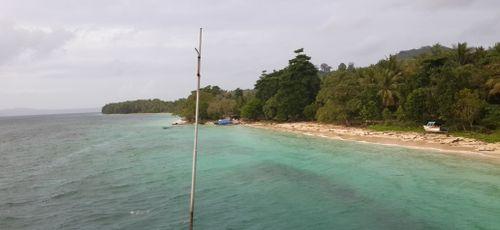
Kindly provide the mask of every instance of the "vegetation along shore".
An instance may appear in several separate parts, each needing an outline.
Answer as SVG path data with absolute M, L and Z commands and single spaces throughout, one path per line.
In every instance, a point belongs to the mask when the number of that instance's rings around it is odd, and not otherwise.
M 217 86 L 206 86 L 201 90 L 200 101 L 200 116 L 202 120 L 214 120 L 226 117 L 240 117 L 244 120 L 254 122 L 251 126 L 310 133 L 315 129 L 317 135 L 335 135 L 344 138 L 350 134 L 369 142 L 383 142 L 388 140 L 375 140 L 382 137 L 390 136 L 406 145 L 435 147 L 439 149 L 447 148 L 452 151 L 465 151 L 498 153 L 500 138 L 500 42 L 488 48 L 478 47 L 468 47 L 466 43 L 460 43 L 451 48 L 437 44 L 433 46 L 400 52 L 367 67 L 357 67 L 352 63 L 347 64 L 342 63 L 335 69 L 324 63 L 316 67 L 302 49 L 296 50 L 294 58 L 282 69 L 262 72 L 253 89 L 224 90 Z M 120 113 L 169 112 L 182 117 L 189 121 L 193 119 L 194 113 L 195 95 L 193 91 L 189 96 L 175 101 L 149 100 L 141 100 L 107 104 L 101 109 L 104 114 Z M 421 125 L 430 120 L 442 122 L 450 130 L 448 135 L 429 134 L 423 135 Z M 285 123 L 271 126 L 270 122 Z

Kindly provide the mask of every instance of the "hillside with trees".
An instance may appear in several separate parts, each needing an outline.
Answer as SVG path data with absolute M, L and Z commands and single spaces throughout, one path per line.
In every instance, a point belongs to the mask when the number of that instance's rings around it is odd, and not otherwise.
M 321 122 L 330 122 L 343 123 L 381 121 L 408 124 L 421 124 L 428 120 L 441 120 L 449 127 L 455 129 L 474 130 L 495 129 L 499 126 L 500 118 L 500 44 L 488 50 L 481 48 L 468 48 L 467 44 L 463 43 L 451 50 L 435 44 L 430 53 L 425 53 L 416 58 L 399 61 L 394 55 L 388 58 L 368 67 L 349 70 L 340 68 L 330 74 L 324 79 L 316 101 L 318 108 L 316 115 L 316 119 Z
M 500 129 L 500 42 L 487 49 L 480 47 L 468 47 L 466 43 L 459 43 L 453 49 L 438 45 L 398 53 L 367 67 L 355 67 L 353 63 L 346 64 L 342 63 L 334 70 L 328 65 L 323 63 L 318 68 L 313 65 L 303 49 L 295 50 L 295 56 L 284 68 L 270 72 L 263 71 L 252 90 L 240 90 L 227 91 L 215 86 L 208 86 L 200 90 L 200 119 L 205 120 L 212 120 L 225 117 L 241 117 L 248 120 L 267 120 L 280 122 L 293 121 L 313 121 L 351 125 L 389 124 L 404 127 L 415 127 L 429 120 L 436 120 L 444 123 L 452 130 L 463 130 L 487 133 Z M 106 105 L 102 113 L 114 113 L 115 111 L 168 112 L 193 120 L 195 105 L 195 91 L 186 98 L 156 105 L 145 103 L 149 106 L 135 106 L 130 102 Z
M 453 49 L 436 45 L 414 57 L 401 59 L 396 56 L 391 56 L 367 67 L 355 68 L 353 64 L 346 65 L 341 63 L 335 71 L 331 71 L 321 78 L 321 86 L 316 88 L 318 71 L 307 69 L 312 65 L 307 57 L 300 52 L 285 69 L 262 75 L 255 85 L 255 97 L 243 107 L 241 116 L 248 119 L 260 119 L 281 121 L 314 120 L 321 122 L 350 125 L 355 124 L 390 123 L 413 126 L 421 124 L 429 120 L 440 120 L 453 129 L 484 131 L 497 129 L 500 125 L 500 44 L 489 49 L 468 47 L 466 43 L 460 43 Z M 295 68 L 296 63 L 307 67 Z M 297 78 L 290 78 L 286 76 L 294 76 Z

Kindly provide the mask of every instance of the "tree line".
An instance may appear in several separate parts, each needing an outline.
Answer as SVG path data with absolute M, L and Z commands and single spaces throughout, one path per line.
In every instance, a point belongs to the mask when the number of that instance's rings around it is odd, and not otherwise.
M 103 114 L 119 114 L 140 113 L 163 113 L 170 112 L 174 110 L 174 103 L 167 101 L 163 101 L 159 99 L 154 99 L 152 100 L 141 100 L 129 101 L 114 103 L 110 103 L 105 105 L 101 110 Z
M 226 117 L 241 117 L 248 120 L 268 120 L 281 122 L 292 121 L 314 121 L 350 125 L 380 123 L 395 123 L 405 125 L 417 125 L 429 120 L 443 121 L 449 128 L 472 130 L 492 130 L 500 127 L 500 42 L 487 49 L 480 47 L 468 47 L 466 43 L 459 43 L 453 49 L 438 45 L 390 56 L 376 63 L 366 67 L 355 67 L 353 63 L 346 64 L 342 63 L 335 70 L 327 64 L 321 64 L 318 68 L 312 64 L 303 49 L 295 50 L 295 56 L 284 68 L 270 72 L 264 71 L 255 84 L 254 89 L 246 90 L 239 89 L 227 91 L 215 86 L 208 86 L 200 90 L 200 118 L 205 121 Z M 195 101 L 194 90 L 188 97 L 171 102 L 164 102 L 156 99 L 154 103 L 147 103 L 143 100 L 139 101 L 109 104 L 103 108 L 103 113 L 113 113 L 117 111 L 136 111 L 132 108 L 139 107 L 141 112 L 170 112 L 190 120 L 194 119 Z

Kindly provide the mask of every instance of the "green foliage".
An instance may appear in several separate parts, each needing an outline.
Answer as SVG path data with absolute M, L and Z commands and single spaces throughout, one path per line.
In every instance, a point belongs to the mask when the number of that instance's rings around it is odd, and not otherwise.
M 349 125 L 353 119 L 357 119 L 363 102 L 360 96 L 361 87 L 358 74 L 359 73 L 346 71 L 335 71 L 324 79 L 320 90 L 317 96 L 316 101 L 319 106 L 317 117 L 319 122 L 341 122 Z
M 468 63 L 469 62 L 471 49 L 467 47 L 467 43 L 458 43 L 457 47 L 456 48 L 456 57 L 457 61 L 460 65 L 464 65 Z
M 347 124 L 349 123 L 347 114 L 344 110 L 334 103 L 329 102 L 324 105 L 318 109 L 316 117 L 319 122 L 329 123 L 340 122 L 344 122 Z
M 401 121 L 405 120 L 406 116 L 405 113 L 404 108 L 400 105 L 396 111 L 395 114 L 397 120 L 400 121 Z
M 317 121 L 349 124 L 358 121 L 372 121 L 377 118 L 386 121 L 395 121 L 421 124 L 431 119 L 443 121 L 449 127 L 453 129 L 457 127 L 479 130 L 498 128 L 498 106 L 500 102 L 500 81 L 498 77 L 500 72 L 500 44 L 488 49 L 480 48 L 470 48 L 464 43 L 460 43 L 453 49 L 447 48 L 438 44 L 408 55 L 404 58 L 393 56 L 380 61 L 375 65 L 362 68 L 348 68 L 345 64 L 341 63 L 336 71 L 331 72 L 323 78 L 321 88 L 316 99 L 316 103 L 319 107 L 316 115 Z
M 255 85 L 256 97 L 264 102 L 268 100 L 273 96 L 275 95 L 278 90 L 280 77 L 283 73 L 283 71 L 274 71 L 273 73 L 267 74 L 264 70 L 259 80 L 258 79 Z
M 500 129 L 496 129 L 496 130 L 490 133 L 471 132 L 469 131 L 457 131 L 451 132 L 452 135 L 457 136 L 465 137 L 480 140 L 491 143 L 496 143 L 500 142 Z
M 489 104 L 485 106 L 484 113 L 484 117 L 480 122 L 481 125 L 487 128 L 492 130 L 500 128 L 500 105 L 491 105 Z
M 347 69 L 347 67 L 344 63 L 340 63 L 337 70 L 340 71 L 346 71 Z
M 207 117 L 210 119 L 215 120 L 224 117 L 229 117 L 237 115 L 238 113 L 237 103 L 236 100 L 227 98 L 222 98 L 214 100 L 213 100 L 208 104 L 207 113 Z
M 393 119 L 393 115 L 391 111 L 387 108 L 383 108 L 385 109 L 382 112 L 382 116 L 385 121 L 391 121 Z
M 429 90 L 425 88 L 418 88 L 413 91 L 408 95 L 405 106 L 405 110 L 406 112 L 405 117 L 406 117 L 414 121 L 420 122 L 424 122 L 425 120 L 429 118 L 429 113 L 428 102 L 430 99 Z
M 194 90 L 189 97 L 186 100 L 183 106 L 181 107 L 179 111 L 174 111 L 174 114 L 178 115 L 185 118 L 186 120 L 190 121 L 194 121 L 195 117 L 196 99 L 196 93 Z M 209 86 L 210 88 L 204 88 L 200 90 L 199 111 L 199 117 L 201 120 L 208 119 L 208 115 L 207 111 L 209 104 L 210 101 L 213 100 L 214 96 L 211 91 L 211 87 Z
M 378 109 L 376 104 L 374 101 L 370 101 L 364 105 L 363 106 L 361 110 L 361 118 L 366 121 L 369 121 L 376 120 L 380 117 L 379 113 L 379 109 Z
M 460 43 L 452 49 L 437 44 L 433 46 L 392 55 L 370 66 L 356 68 L 353 63 L 346 64 L 341 63 L 334 72 L 328 64 L 322 63 L 320 72 L 312 63 L 302 48 L 294 51 L 295 55 L 285 68 L 268 73 L 263 71 L 253 90 L 242 90 L 226 91 L 216 86 L 207 86 L 200 91 L 200 116 L 201 120 L 240 116 L 246 119 L 253 120 L 263 119 L 281 121 L 316 120 L 320 122 L 339 123 L 349 125 L 363 122 L 388 124 L 392 123 L 418 125 L 430 120 L 440 120 L 453 131 L 457 128 L 487 132 L 500 128 L 500 42 L 487 49 L 480 47 L 468 47 L 466 43 Z M 193 91 L 189 97 L 172 102 L 166 102 L 159 100 L 143 100 L 109 104 L 103 107 L 103 113 L 166 112 L 171 112 L 190 120 L 194 119 L 195 101 L 196 96 Z
M 252 98 L 242 107 L 241 112 L 241 117 L 250 120 L 255 120 L 263 118 L 263 113 L 262 108 L 263 104 L 261 100 L 257 98 Z
M 313 104 L 308 105 L 304 108 L 303 115 L 304 113 L 304 118 L 309 121 L 311 121 L 315 120 L 317 109 L 318 111 L 318 107 L 316 103 L 311 103 Z
M 320 86 L 320 80 L 318 76 L 318 71 L 314 65 L 309 61 L 310 57 L 302 53 L 304 49 L 299 49 L 294 52 L 297 54 L 295 58 L 289 61 L 289 65 L 283 69 L 267 75 L 265 71 L 255 85 L 256 97 L 263 102 L 263 113 L 267 119 L 282 121 L 304 120 L 312 117 L 311 108 L 305 110 L 306 106 L 313 104 Z M 303 114 L 307 112 L 310 114 Z
M 204 120 L 214 120 L 227 117 L 239 117 L 241 109 L 248 99 L 249 98 L 253 98 L 253 91 L 237 89 L 233 91 L 226 91 L 221 89 L 217 86 L 210 86 L 210 85 L 200 89 L 199 119 Z M 173 113 L 184 118 L 189 121 L 193 121 L 195 114 L 196 92 L 192 91 L 191 95 L 176 109 L 175 109 Z
M 275 97 L 272 97 L 264 103 L 263 107 L 263 111 L 264 115 L 267 120 L 270 120 L 274 119 L 277 115 L 277 110 L 278 102 L 277 102 Z
M 398 82 L 400 74 L 393 71 L 389 69 L 384 69 L 379 71 L 378 72 L 378 77 L 377 81 L 379 90 L 378 94 L 381 98 L 382 102 L 385 107 L 391 107 L 396 105 L 399 97 L 398 94 Z
M 123 102 L 106 104 L 102 109 L 102 114 L 119 114 L 140 113 L 161 113 L 172 112 L 174 108 L 174 102 L 169 102 L 163 101 L 159 99 L 155 99 L 151 100 L 143 100 L 127 101 Z
M 464 89 L 457 93 L 457 102 L 455 105 L 455 113 L 458 119 L 464 123 L 467 123 L 472 130 L 473 124 L 480 116 L 480 112 L 485 105 L 485 102 L 481 100 L 476 92 L 473 92 L 469 89 Z

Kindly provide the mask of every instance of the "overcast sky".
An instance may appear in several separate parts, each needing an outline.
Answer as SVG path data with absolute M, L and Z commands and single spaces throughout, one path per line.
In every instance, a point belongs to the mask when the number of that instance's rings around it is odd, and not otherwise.
M 449 46 L 455 43 L 465 41 L 472 45 L 490 46 L 500 41 L 500 0 L 414 0 L 410 1 L 394 0 L 302 0 L 207 0 L 203 1 L 127 0 L 0 0 L 0 109 L 17 108 L 57 109 L 80 108 L 97 108 L 109 102 L 143 98 L 156 98 L 172 100 L 187 95 L 194 87 L 195 50 L 199 26 L 204 28 L 204 55 L 202 85 L 218 85 L 226 89 L 251 88 L 262 71 L 282 68 L 293 55 L 293 50 L 303 47 L 315 65 L 326 63 L 336 67 L 340 62 L 353 62 L 358 66 L 367 65 L 398 51 L 438 43 Z

